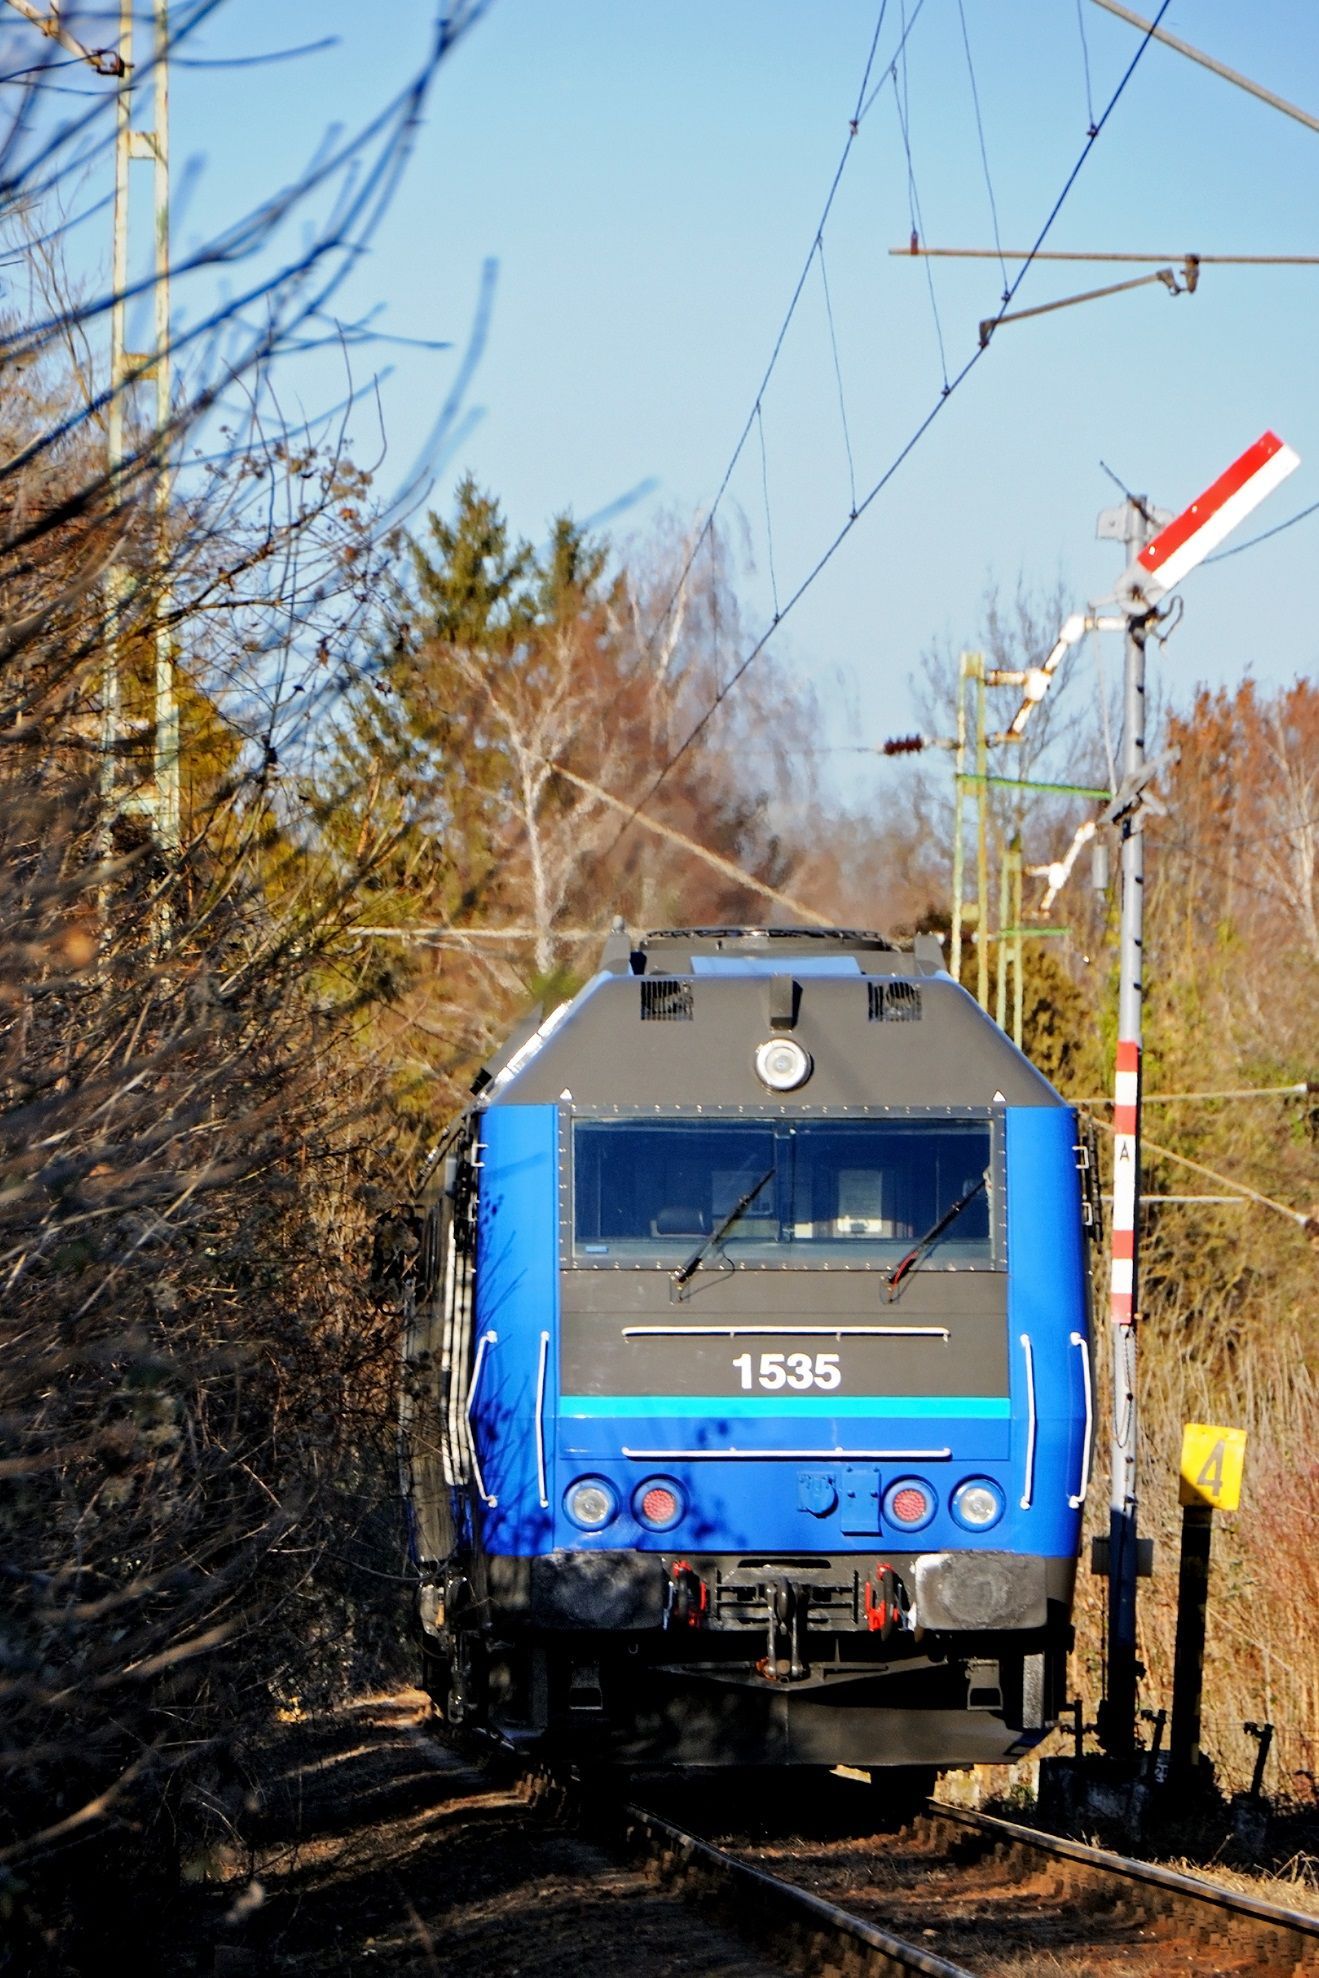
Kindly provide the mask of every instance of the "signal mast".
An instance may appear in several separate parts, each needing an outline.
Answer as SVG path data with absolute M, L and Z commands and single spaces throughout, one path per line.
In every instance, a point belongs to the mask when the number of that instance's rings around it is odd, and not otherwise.
M 1042 908 L 1047 912 L 1069 876 L 1081 846 L 1106 825 L 1118 828 L 1122 848 L 1118 1036 L 1114 1076 L 1114 1172 L 1109 1307 L 1113 1400 L 1110 1451 L 1110 1516 L 1107 1546 L 1108 1602 L 1107 1693 L 1100 1711 L 1100 1736 L 1108 1753 L 1129 1758 L 1136 1745 L 1137 1422 L 1136 1331 L 1139 1314 L 1139 1197 L 1144 915 L 1143 813 L 1157 806 L 1148 786 L 1171 759 L 1147 760 L 1145 737 L 1146 646 L 1163 601 L 1301 462 L 1293 449 L 1268 430 L 1180 514 L 1170 519 L 1136 496 L 1099 516 L 1099 535 L 1123 541 L 1134 553 L 1109 600 L 1121 615 L 1099 616 L 1095 610 L 1069 615 L 1041 666 L 994 675 L 991 684 L 1021 684 L 1023 701 L 1007 727 L 981 744 L 1020 741 L 1034 709 L 1045 699 L 1065 655 L 1091 630 L 1125 630 L 1124 723 L 1121 782 L 1099 817 L 1082 823 L 1065 858 L 1042 871 L 1049 881 Z M 882 744 L 884 754 L 908 754 L 935 747 L 956 751 L 960 772 L 966 737 L 907 736 Z M 955 853 L 959 916 L 961 863 Z M 990 780 L 978 761 L 980 789 Z M 978 931 L 983 956 L 985 930 Z

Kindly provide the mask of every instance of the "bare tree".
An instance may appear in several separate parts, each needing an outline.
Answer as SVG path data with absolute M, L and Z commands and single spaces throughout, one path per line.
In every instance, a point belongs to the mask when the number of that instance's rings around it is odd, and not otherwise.
M 347 453 L 342 414 L 293 431 L 278 415 L 279 360 L 317 325 L 328 335 L 336 284 L 372 233 L 438 64 L 476 9 L 463 9 L 383 114 L 328 149 L 310 173 L 185 263 L 182 275 L 253 261 L 253 280 L 176 341 L 181 387 L 164 437 L 129 403 L 123 474 L 106 469 L 99 334 L 112 296 L 73 294 L 59 273 L 60 185 L 99 144 L 108 102 L 58 118 L 42 92 L 50 67 L 43 56 L 0 140 L 0 214 L 31 277 L 30 302 L 0 322 L 0 969 L 0 1475 L 0 1641 L 0 1898 L 16 1969 L 78 1968 L 110 1942 L 149 1956 L 150 1892 L 182 1850 L 238 1817 L 245 1749 L 275 1700 L 352 1680 L 374 1582 L 357 1569 L 366 1522 L 392 1539 L 384 1443 L 393 1325 L 367 1291 L 368 1179 L 381 1135 L 377 1079 L 354 1046 L 361 988 L 340 965 L 355 874 L 335 869 L 302 826 L 294 772 L 314 758 L 316 715 L 351 685 L 398 512 Z M 174 644 L 185 753 L 182 843 L 163 842 L 151 808 L 152 670 L 159 627 Z M 281 221 L 337 185 L 342 198 L 293 261 L 254 271 Z M 102 719 L 108 619 L 122 707 L 109 766 Z M 161 450 L 187 444 L 189 464 L 162 519 L 155 500 Z M 180 9 L 182 37 L 213 9 Z

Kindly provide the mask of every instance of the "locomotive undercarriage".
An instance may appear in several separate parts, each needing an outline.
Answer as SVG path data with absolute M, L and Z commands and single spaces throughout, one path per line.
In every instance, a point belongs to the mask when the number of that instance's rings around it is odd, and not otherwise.
M 559 1744 L 599 1759 L 626 1764 L 906 1766 L 991 1762 L 1028 1750 L 1054 1721 L 1064 1694 L 1070 1561 L 1058 1575 L 1042 1571 L 1028 1626 L 940 1629 L 924 1626 L 910 1590 L 921 1583 L 918 1559 L 660 1559 L 653 1555 L 594 1555 L 584 1576 L 578 1554 L 554 1562 L 485 1560 L 484 1590 L 453 1568 L 422 1604 L 429 1687 L 452 1721 L 483 1726 L 512 1745 Z

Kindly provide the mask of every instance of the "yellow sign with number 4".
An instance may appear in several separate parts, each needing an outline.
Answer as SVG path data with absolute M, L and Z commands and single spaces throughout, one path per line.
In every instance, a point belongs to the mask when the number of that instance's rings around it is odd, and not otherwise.
M 1184 1428 L 1181 1456 L 1179 1501 L 1182 1506 L 1204 1505 L 1214 1509 L 1236 1510 L 1239 1505 L 1247 1431 L 1235 1428 L 1189 1423 Z

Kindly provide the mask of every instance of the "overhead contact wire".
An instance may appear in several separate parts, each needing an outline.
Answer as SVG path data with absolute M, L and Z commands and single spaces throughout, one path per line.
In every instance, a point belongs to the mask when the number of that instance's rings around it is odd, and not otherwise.
M 1085 0 L 1076 0 L 1077 18 L 1081 47 L 1087 111 L 1087 130 L 1092 135 L 1096 134 L 1094 115 L 1090 63 L 1084 14 Z
M 769 492 L 768 473 L 762 407 L 757 400 L 756 416 L 761 466 L 762 490 L 765 514 L 768 560 L 774 615 L 774 624 L 778 623 L 780 614 L 773 545 L 772 516 Z
M 1319 511 L 1318 501 L 1282 522 L 1243 542 L 1218 551 L 1205 559 L 1207 565 L 1244 552 L 1284 532 Z
M 888 0 L 881 0 L 875 29 L 860 86 L 850 126 L 854 132 L 858 126 L 864 113 L 867 92 L 880 37 L 886 15 Z
M 907 41 L 925 4 L 925 0 L 917 0 L 909 21 L 904 20 L 898 45 L 892 59 L 894 65 L 905 49 Z M 866 117 L 886 83 L 893 78 L 891 66 L 880 79 L 860 109 L 855 120 L 858 125 Z
M 1237 1194 L 1275 1212 L 1308 1234 L 1316 1230 L 1316 1218 L 1304 1210 L 1299 1210 L 1221 1172 L 1150 1139 L 1142 1133 L 1142 1146 L 1145 1151 L 1155 1154 L 1232 1190 Z M 1110 1135 L 1114 1135 L 1114 1128 L 1088 1108 L 1082 1108 L 1099 1128 Z
M 708 535 L 754 426 L 810 272 L 813 261 L 869 102 L 863 101 L 887 7 L 887 0 L 882 0 L 858 98 L 858 107 L 849 122 L 848 134 L 807 254 L 773 345 L 765 371 L 709 509 L 685 559 L 679 577 L 647 640 L 645 652 L 648 656 L 672 614 Z M 918 13 L 925 0 L 919 0 Z
M 911 238 L 913 246 L 923 243 L 925 236 L 911 144 L 909 122 L 910 116 L 908 76 L 904 37 L 902 47 L 892 66 L 895 99 L 906 160 Z M 931 259 L 923 258 L 939 356 L 944 396 L 950 391 L 946 355 Z M 900 85 L 897 70 L 899 59 L 903 68 Z
M 849 515 L 855 516 L 857 507 L 857 498 L 855 470 L 835 323 L 828 280 L 823 241 L 818 242 L 819 260 L 824 299 L 837 388 L 842 429 L 848 467 L 850 499 Z
M 592 865 L 610 857 L 626 832 L 653 798 L 768 643 L 774 631 L 821 574 L 871 504 L 885 488 L 989 348 L 992 337 L 978 343 L 940 398 L 936 400 L 873 486 L 781 608 L 776 622 L 760 636 L 643 794 L 609 846 Z M 1164 0 L 1114 89 L 1098 122 L 1094 125 L 1021 266 L 1011 282 L 992 324 L 997 324 L 1014 299 L 1058 217 L 1096 142 L 1122 97 L 1171 1 Z
M 1008 282 L 1007 269 L 1002 247 L 997 209 L 989 162 L 982 115 L 965 11 L 964 0 L 958 0 L 958 9 L 978 138 L 979 148 L 987 194 L 994 240 L 1005 290 Z

